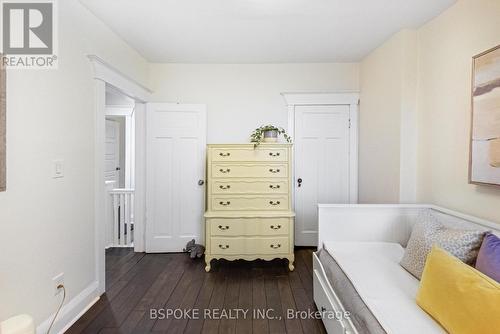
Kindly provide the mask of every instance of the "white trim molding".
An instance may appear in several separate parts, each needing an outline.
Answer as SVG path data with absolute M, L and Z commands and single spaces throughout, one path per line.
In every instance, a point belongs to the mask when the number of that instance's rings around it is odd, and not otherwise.
M 99 296 L 105 292 L 105 223 L 106 219 L 105 202 L 104 158 L 105 146 L 105 123 L 106 107 L 105 103 L 106 87 L 112 86 L 114 90 L 118 91 L 131 98 L 135 101 L 135 111 L 132 115 L 138 112 L 145 113 L 145 109 L 140 107 L 151 99 L 152 91 L 126 75 L 96 55 L 87 55 L 92 66 L 94 82 L 94 122 L 95 126 L 94 145 L 94 195 L 95 257 L 95 280 L 97 283 L 97 292 Z M 143 219 L 145 215 L 143 211 L 139 210 L 141 216 L 135 217 L 135 225 L 139 227 L 136 236 L 143 231 Z M 145 198 L 137 195 L 136 200 L 135 207 L 141 209 L 145 203 L 136 202 Z M 135 251 L 143 251 L 144 246 L 143 242 L 138 241 L 134 248 Z M 144 186 L 141 182 L 143 182 L 143 177 L 139 177 L 136 181 L 136 187 L 142 190 Z M 144 148 L 140 147 L 136 147 L 136 153 L 140 156 L 145 153 L 139 151 Z M 146 135 L 140 131 L 133 140 L 138 140 L 137 136 Z M 138 239 L 142 240 L 144 236 L 139 236 Z
M 295 136 L 295 110 L 297 106 L 312 105 L 348 105 L 350 115 L 350 148 L 349 157 L 350 161 L 349 186 L 349 199 L 351 204 L 358 204 L 358 158 L 359 114 L 359 92 L 355 91 L 343 91 L 339 92 L 333 92 L 301 93 L 297 92 L 281 93 L 288 107 L 288 125 L 287 132 L 293 139 Z
M 130 106 L 110 105 L 106 105 L 106 116 L 122 116 L 131 117 L 134 111 L 134 106 Z
M 342 91 L 340 92 L 323 92 L 309 93 L 291 92 L 287 92 L 281 93 L 285 101 L 288 106 L 307 105 L 359 105 L 359 92 L 355 91 Z
M 105 182 L 104 173 L 105 167 L 104 163 L 105 147 L 105 100 L 106 82 L 101 80 L 96 79 L 94 83 L 94 109 L 95 107 L 94 116 L 94 170 L 94 227 L 95 261 L 95 279 L 98 284 L 98 288 L 99 296 L 105 292 L 105 223 L 106 219 L 105 204 Z
M 104 81 L 113 86 L 117 90 L 127 96 L 139 102 L 146 102 L 150 100 L 152 92 L 151 90 L 123 73 L 98 56 L 94 55 L 87 55 L 88 58 L 93 66 L 94 78 Z
M 134 180 L 134 184 L 130 185 L 135 189 L 134 225 L 134 252 L 145 252 L 145 228 L 147 219 L 146 214 L 146 129 L 146 103 L 136 103 L 134 114 L 135 129 L 134 130 L 134 146 L 135 144 L 134 157 L 135 165 L 133 166 L 135 175 Z

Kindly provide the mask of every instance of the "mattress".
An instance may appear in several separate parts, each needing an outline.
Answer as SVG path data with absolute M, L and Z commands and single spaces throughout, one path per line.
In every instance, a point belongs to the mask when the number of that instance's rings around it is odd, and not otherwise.
M 324 248 L 331 255 L 352 285 L 364 303 L 383 329 L 389 334 L 398 334 L 402 333 L 409 334 L 441 334 L 446 332 L 436 322 L 417 305 L 415 300 L 419 285 L 419 281 L 401 267 L 399 263 L 404 253 L 404 248 L 397 243 L 381 242 L 324 242 Z M 346 304 L 349 300 L 344 297 Z
M 345 310 L 351 313 L 351 321 L 352 321 L 359 334 L 386 334 L 386 332 L 366 305 L 361 298 L 351 282 L 331 255 L 324 249 L 321 249 L 316 253 L 323 267 L 327 277 L 331 285 L 341 302 Z

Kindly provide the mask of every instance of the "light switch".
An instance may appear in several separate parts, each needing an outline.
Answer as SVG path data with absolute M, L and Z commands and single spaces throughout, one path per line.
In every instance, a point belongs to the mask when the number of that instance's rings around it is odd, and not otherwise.
M 53 168 L 52 177 L 55 178 L 60 178 L 64 177 L 64 160 L 59 159 L 57 160 L 53 160 L 53 165 L 52 170 Z

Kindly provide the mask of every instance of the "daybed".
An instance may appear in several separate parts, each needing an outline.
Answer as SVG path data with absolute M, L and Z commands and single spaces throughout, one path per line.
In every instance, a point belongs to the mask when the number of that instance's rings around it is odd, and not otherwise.
M 318 309 L 324 312 L 323 322 L 329 334 L 366 333 L 422 334 L 445 333 L 444 329 L 417 305 L 415 299 L 419 285 L 419 281 L 399 265 L 413 225 L 422 211 L 428 210 L 446 225 L 457 228 L 489 230 L 500 236 L 499 225 L 436 206 L 424 205 L 325 205 L 319 204 L 319 234 L 318 251 L 313 256 L 313 265 L 314 299 Z

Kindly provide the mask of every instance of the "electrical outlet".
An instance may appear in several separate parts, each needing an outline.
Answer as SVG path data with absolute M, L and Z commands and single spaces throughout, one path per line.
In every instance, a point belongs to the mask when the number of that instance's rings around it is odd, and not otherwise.
M 64 273 L 61 273 L 52 278 L 54 291 L 54 295 L 57 295 L 62 292 L 62 289 L 58 289 L 59 284 L 60 285 L 64 285 Z

